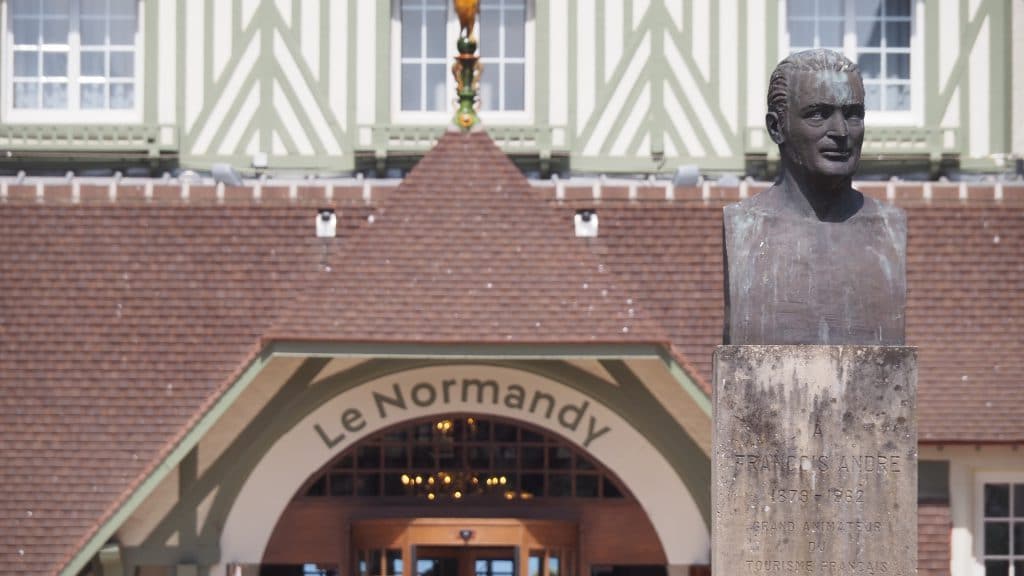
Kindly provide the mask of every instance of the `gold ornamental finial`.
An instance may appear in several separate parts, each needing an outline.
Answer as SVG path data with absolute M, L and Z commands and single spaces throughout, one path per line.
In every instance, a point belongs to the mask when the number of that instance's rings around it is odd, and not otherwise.
M 454 123 L 464 131 L 468 131 L 480 121 L 477 115 L 479 79 L 483 67 L 476 53 L 478 45 L 473 31 L 479 10 L 479 0 L 453 0 L 455 10 L 459 18 L 461 29 L 457 45 L 458 53 L 452 68 L 452 72 L 457 84 L 458 109 L 455 114 Z

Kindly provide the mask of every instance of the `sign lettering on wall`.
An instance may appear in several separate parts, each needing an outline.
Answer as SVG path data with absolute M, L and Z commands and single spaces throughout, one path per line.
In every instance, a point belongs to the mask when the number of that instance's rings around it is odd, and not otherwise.
M 388 420 L 404 421 L 418 411 L 446 407 L 464 409 L 468 406 L 499 407 L 507 412 L 517 413 L 523 421 L 542 423 L 562 431 L 566 436 L 579 437 L 583 448 L 587 448 L 611 431 L 611 427 L 603 424 L 591 411 L 589 399 L 576 402 L 560 400 L 556 395 L 539 390 L 530 390 L 516 383 L 505 384 L 493 379 L 456 378 L 437 381 L 421 381 L 410 386 L 396 383 L 372 391 L 372 404 L 365 406 L 343 408 L 335 421 L 314 423 L 314 431 L 328 449 L 334 448 L 350 435 L 362 431 L 373 418 L 386 425 Z

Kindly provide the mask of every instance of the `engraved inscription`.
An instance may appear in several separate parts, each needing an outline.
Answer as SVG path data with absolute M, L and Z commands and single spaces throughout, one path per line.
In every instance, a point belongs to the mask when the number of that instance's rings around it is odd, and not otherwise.
M 716 573 L 764 575 L 794 574 L 911 576 L 916 565 L 916 435 L 913 412 L 915 384 L 913 350 L 901 348 L 903 357 L 883 347 L 837 347 L 725 346 L 717 353 L 714 402 L 713 569 Z M 724 349 L 730 353 L 725 362 L 720 356 Z

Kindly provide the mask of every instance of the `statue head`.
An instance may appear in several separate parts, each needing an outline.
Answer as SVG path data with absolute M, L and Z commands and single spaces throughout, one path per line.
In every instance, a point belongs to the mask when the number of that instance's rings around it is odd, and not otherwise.
M 796 53 L 781 61 L 772 73 L 769 86 L 766 125 L 770 136 L 779 147 L 783 169 L 800 180 L 815 179 L 850 179 L 859 163 L 864 134 L 864 89 L 862 77 L 856 64 L 837 52 L 823 49 L 816 49 Z

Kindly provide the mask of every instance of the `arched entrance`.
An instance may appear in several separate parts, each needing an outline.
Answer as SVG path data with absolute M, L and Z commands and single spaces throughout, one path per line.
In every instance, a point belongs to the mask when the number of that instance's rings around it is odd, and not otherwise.
M 558 436 L 611 471 L 633 495 L 640 515 L 654 528 L 651 541 L 661 545 L 668 567 L 706 563 L 709 543 L 706 516 L 695 501 L 690 486 L 700 489 L 707 462 L 705 454 L 678 447 L 689 445 L 684 432 L 634 381 L 617 385 L 596 381 L 583 387 L 588 377 L 576 370 L 573 381 L 549 377 L 562 374 L 541 364 L 522 363 L 528 370 L 497 364 L 436 364 L 402 370 L 352 369 L 376 375 L 366 379 L 346 372 L 306 387 L 284 410 L 272 414 L 274 421 L 288 422 L 288 427 L 267 431 L 265 444 L 253 444 L 247 453 L 253 465 L 233 480 L 238 489 L 211 494 L 213 512 L 206 520 L 208 534 L 216 537 L 220 566 L 253 566 L 267 559 L 272 534 L 287 509 L 307 510 L 291 501 L 312 473 L 364 440 L 401 423 L 454 414 L 472 414 L 515 421 Z M 323 526 L 299 522 L 308 540 L 335 538 L 338 526 L 323 531 Z M 600 550 L 616 550 L 616 542 L 604 542 Z M 620 514 L 603 515 L 613 524 Z M 223 569 L 212 565 L 211 573 Z M 590 517 L 579 523 L 589 525 Z M 648 408 L 638 413 L 636 406 Z
M 666 564 L 656 532 L 640 506 L 616 476 L 582 450 L 549 431 L 506 418 L 463 414 L 447 414 L 392 426 L 345 451 L 309 478 L 280 517 L 263 559 L 266 576 L 305 575 L 313 571 L 361 576 L 573 576 L 600 568 L 617 568 L 618 574 L 629 574 L 628 567 Z

